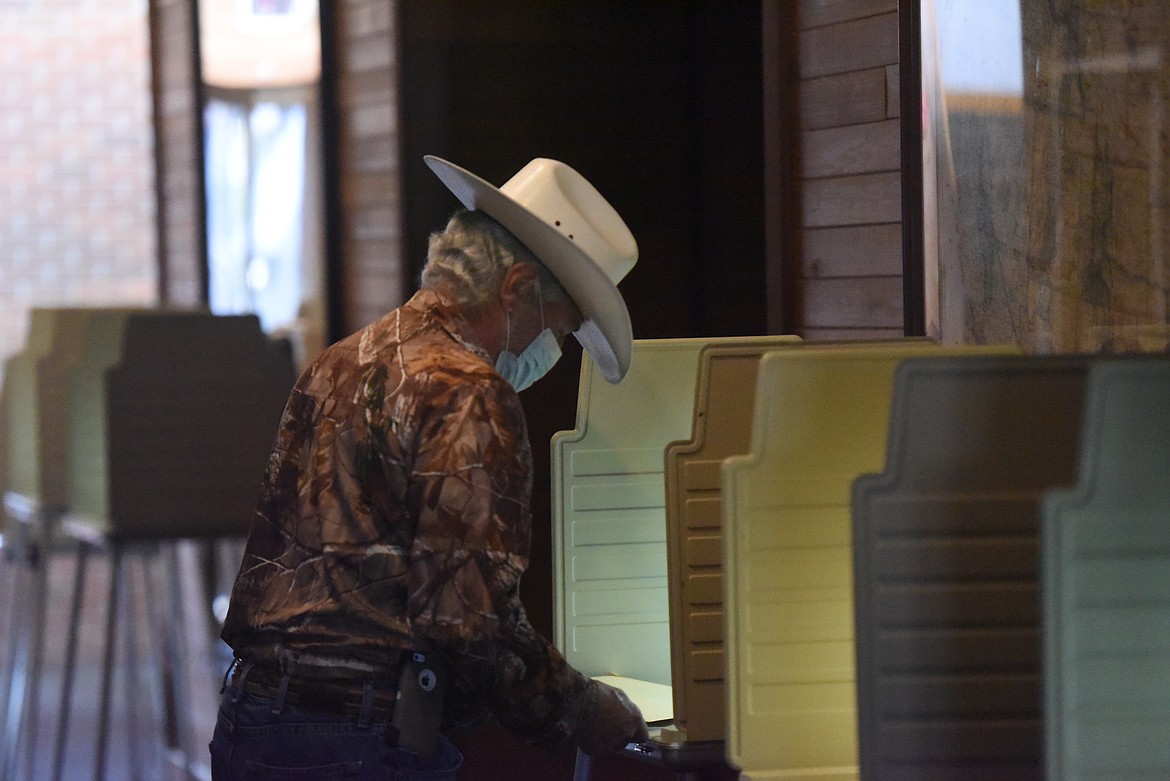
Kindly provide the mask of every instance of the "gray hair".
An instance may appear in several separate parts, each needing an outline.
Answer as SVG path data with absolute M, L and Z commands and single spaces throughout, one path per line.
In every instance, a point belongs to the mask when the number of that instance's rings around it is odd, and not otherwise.
M 567 293 L 552 274 L 523 243 L 497 221 L 480 211 L 460 210 L 454 213 L 443 230 L 431 234 L 428 244 L 427 262 L 421 273 L 421 288 L 432 288 L 441 284 L 459 303 L 472 307 L 483 305 L 498 291 L 507 272 L 517 262 L 527 263 L 537 268 L 542 300 L 546 302 L 568 298 Z

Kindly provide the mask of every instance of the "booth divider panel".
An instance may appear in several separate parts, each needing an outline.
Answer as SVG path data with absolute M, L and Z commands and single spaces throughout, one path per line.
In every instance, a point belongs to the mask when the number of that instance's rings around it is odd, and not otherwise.
M 619 385 L 606 382 L 587 354 L 583 354 L 575 429 L 554 434 L 552 442 L 555 643 L 572 665 L 591 676 L 618 675 L 665 685 L 670 685 L 670 656 L 667 597 L 662 455 L 665 444 L 689 431 L 698 354 L 706 339 L 635 340 L 630 371 Z
M 1050 492 L 1043 502 L 1042 543 L 1044 608 L 1046 764 L 1048 779 L 1114 778 L 1159 780 L 1170 775 L 1170 501 L 1170 356 L 1103 361 L 1091 368 L 1078 482 L 1072 490 Z
M 857 768 L 854 680 L 851 544 L 849 522 L 849 489 L 856 476 L 882 465 L 894 371 L 899 362 L 916 356 L 965 352 L 1003 352 L 1009 348 L 949 348 L 924 341 L 904 340 L 816 349 L 812 342 L 799 349 L 771 351 L 761 359 L 750 448 L 746 454 L 726 458 L 723 469 L 725 611 L 727 663 L 728 757 L 750 778 L 856 778 Z
M 237 537 L 247 532 L 285 399 L 296 377 L 289 349 L 263 334 L 255 316 L 217 316 L 200 310 L 109 311 L 92 314 L 79 360 L 70 368 L 68 383 L 68 511 L 74 522 L 90 522 L 100 534 L 171 537 Z
M 667 686 L 672 683 L 665 518 L 664 454 L 667 444 L 691 435 L 699 352 L 707 344 L 737 345 L 753 341 L 751 337 L 635 340 L 630 372 L 620 384 L 610 384 L 600 376 L 587 354 L 583 355 L 575 429 L 553 434 L 551 452 L 554 565 L 554 642 L 572 665 L 592 676 L 618 675 Z
M 919 358 L 901 364 L 896 376 L 885 470 L 860 477 L 852 487 L 860 778 L 897 781 L 1000 778 L 1043 779 L 1038 541 L 1040 500 L 1049 489 L 1072 485 L 1075 477 L 1089 359 L 1085 357 L 982 357 L 978 358 Z
M 789 348 L 806 344 L 793 336 L 770 336 L 731 346 L 716 343 L 705 346 L 700 354 L 691 437 L 668 444 L 665 454 L 666 490 L 666 526 L 668 559 L 673 687 L 675 722 L 685 730 L 688 741 L 723 741 L 726 734 L 726 700 L 724 667 L 721 490 L 721 468 L 723 457 L 745 452 L 749 443 L 759 359 L 769 350 Z

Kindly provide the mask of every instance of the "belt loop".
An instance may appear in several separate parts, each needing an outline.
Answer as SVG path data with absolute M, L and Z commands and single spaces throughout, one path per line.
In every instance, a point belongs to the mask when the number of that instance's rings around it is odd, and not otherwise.
M 364 681 L 363 686 L 361 708 L 358 722 L 358 726 L 363 729 L 368 728 L 371 721 L 375 695 L 374 684 L 370 681 Z
M 280 714 L 283 709 L 290 681 L 290 675 L 286 673 L 282 675 L 280 683 L 271 710 L 272 714 L 276 715 Z
M 244 664 L 241 674 L 235 683 L 235 688 L 232 697 L 232 702 L 237 703 L 243 694 L 246 680 L 253 667 L 253 663 L 248 662 Z

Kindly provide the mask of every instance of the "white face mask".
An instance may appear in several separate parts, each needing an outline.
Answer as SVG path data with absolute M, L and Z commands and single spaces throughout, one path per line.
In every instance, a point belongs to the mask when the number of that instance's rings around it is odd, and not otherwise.
M 518 392 L 524 390 L 546 374 L 558 361 L 562 353 L 559 343 L 551 329 L 544 327 L 542 302 L 540 298 L 538 289 L 538 300 L 540 304 L 543 331 L 517 356 L 507 350 L 510 334 L 510 312 L 506 314 L 507 319 L 505 348 L 500 352 L 495 365 L 496 370 Z

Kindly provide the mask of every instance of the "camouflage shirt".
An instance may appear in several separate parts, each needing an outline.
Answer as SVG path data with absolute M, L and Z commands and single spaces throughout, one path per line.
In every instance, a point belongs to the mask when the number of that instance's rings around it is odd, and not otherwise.
M 574 727 L 573 702 L 588 682 L 529 623 L 517 590 L 529 558 L 532 458 L 524 415 L 517 394 L 495 370 L 470 326 L 433 291 L 423 290 L 398 309 L 324 351 L 299 379 L 286 405 L 222 636 L 240 657 L 301 672 L 351 678 L 393 674 L 402 649 L 416 647 L 442 651 L 453 666 L 448 712 L 460 722 L 489 711 L 515 731 L 539 742 L 560 743 Z

